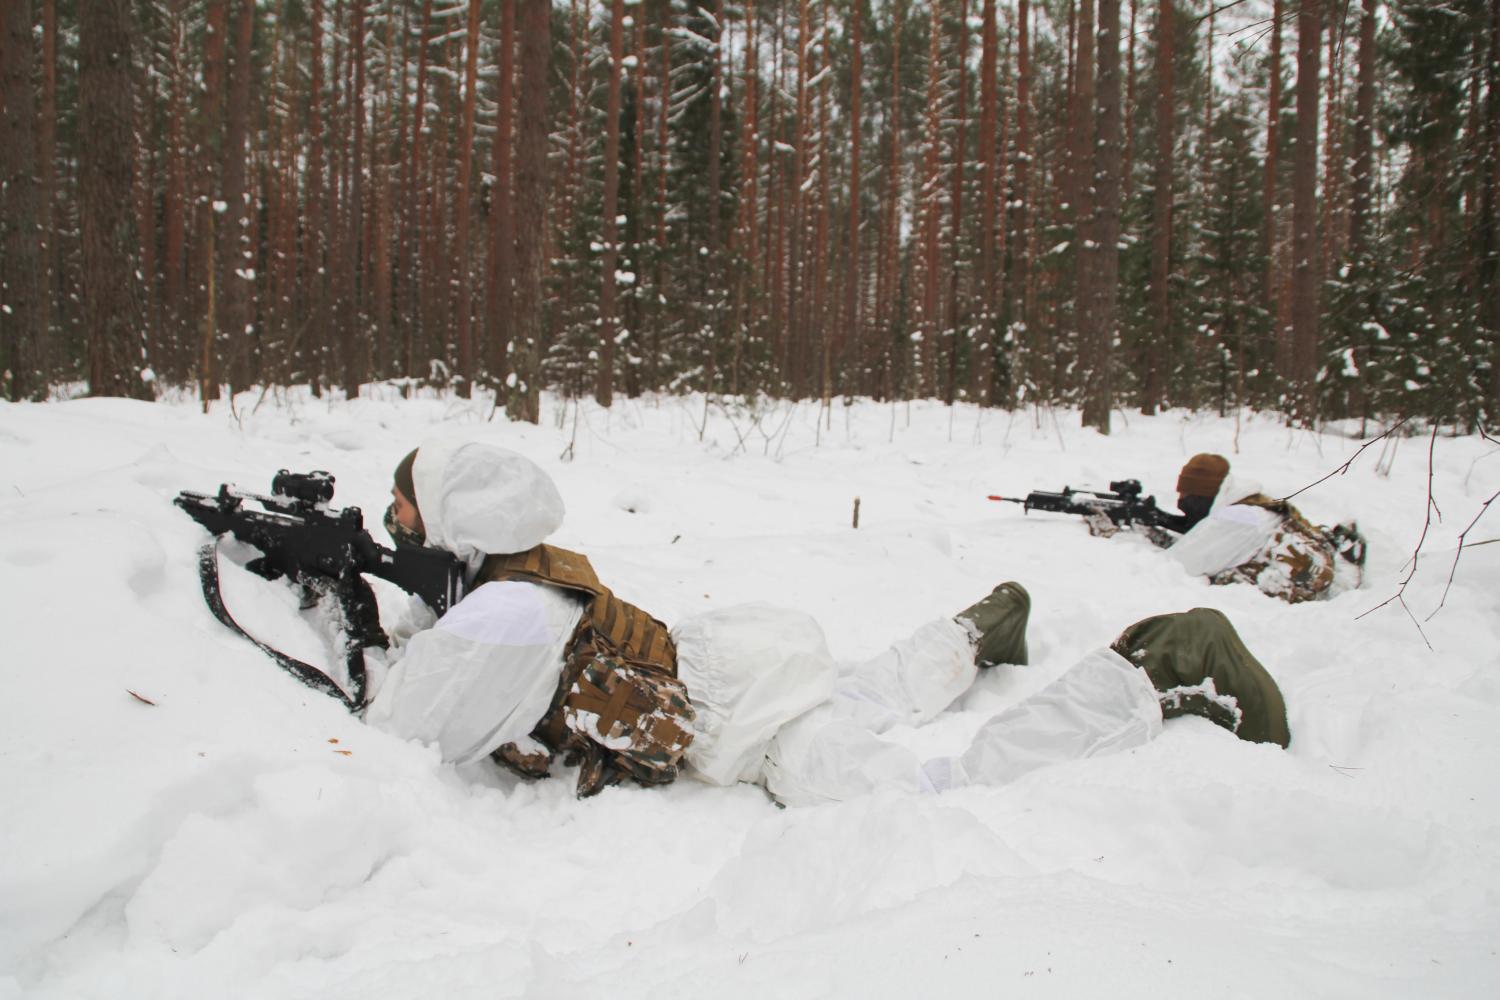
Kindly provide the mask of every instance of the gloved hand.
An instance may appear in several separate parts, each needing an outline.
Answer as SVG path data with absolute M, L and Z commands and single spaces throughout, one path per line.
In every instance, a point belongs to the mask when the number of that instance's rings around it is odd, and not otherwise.
M 350 585 L 341 591 L 339 603 L 343 618 L 343 628 L 348 639 L 362 647 L 388 648 L 389 641 L 380 624 L 378 606 L 372 587 L 361 577 L 356 577 Z

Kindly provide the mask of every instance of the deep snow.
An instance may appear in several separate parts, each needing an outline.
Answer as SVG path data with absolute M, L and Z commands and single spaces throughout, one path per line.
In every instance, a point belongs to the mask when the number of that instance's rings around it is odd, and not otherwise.
M 1424 524 L 1428 438 L 1381 442 L 1295 502 L 1322 524 L 1357 517 L 1372 546 L 1364 588 L 1327 602 L 1291 607 L 1242 586 L 1208 588 L 1138 537 L 1090 538 L 1079 520 L 987 502 L 985 495 L 1137 477 L 1166 502 L 1185 456 L 1214 449 L 1280 496 L 1316 480 L 1355 455 L 1358 438 L 1291 430 L 1270 418 L 1117 415 L 1112 437 L 1078 429 L 1077 414 L 855 403 L 820 427 L 815 406 L 708 407 L 701 398 L 622 401 L 610 412 L 546 399 L 541 427 L 490 421 L 488 401 L 401 398 L 383 385 L 356 402 L 251 393 L 202 415 L 193 401 L 0 404 L 0 670 L 0 997 L 690 997 L 995 996 L 1493 997 L 1500 994 L 1500 546 L 1467 550 L 1443 608 L 1419 629 L 1397 604 L 1357 618 L 1396 592 Z M 779 809 L 756 787 L 616 787 L 587 802 L 572 798 L 572 774 L 526 786 L 486 764 L 445 768 L 432 750 L 369 730 L 216 623 L 201 601 L 194 562 L 203 531 L 168 502 L 179 489 L 266 488 L 277 468 L 327 469 L 338 477 L 337 505 L 361 505 L 375 536 L 396 460 L 430 433 L 467 433 L 523 451 L 555 476 L 569 513 L 554 542 L 587 552 L 607 584 L 670 623 L 701 609 L 764 599 L 811 611 L 840 659 L 865 657 L 930 618 L 956 612 L 1004 579 L 1020 579 L 1032 592 L 1031 667 L 992 670 L 941 720 L 904 740 L 955 751 L 980 724 L 1143 616 L 1205 604 L 1224 610 L 1285 690 L 1292 748 L 1249 745 L 1199 719 L 1175 720 L 1145 749 L 1038 771 L 1009 786 L 917 798 L 888 794 L 817 809 Z M 1473 437 L 1437 438 L 1432 491 L 1440 509 L 1405 597 L 1418 620 L 1438 607 L 1460 532 L 1500 484 L 1500 448 Z M 226 599 L 279 646 L 315 658 L 323 641 L 286 589 L 228 569 Z M 1469 541 L 1500 535 L 1494 511 Z M 399 614 L 399 597 L 381 586 L 382 607 Z

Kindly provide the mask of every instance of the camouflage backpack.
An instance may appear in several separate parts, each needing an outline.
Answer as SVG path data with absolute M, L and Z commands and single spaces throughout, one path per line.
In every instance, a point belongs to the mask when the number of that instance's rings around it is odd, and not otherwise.
M 1322 530 L 1308 522 L 1293 505 L 1256 493 L 1237 502 L 1269 510 L 1281 517 L 1271 539 L 1257 552 L 1240 565 L 1213 575 L 1210 579 L 1215 585 L 1246 581 L 1265 593 L 1293 604 L 1324 597 L 1335 579 L 1335 548 Z
M 676 678 L 609 659 L 592 659 L 585 665 L 562 703 L 562 720 L 570 732 L 610 752 L 596 766 L 611 768 L 643 785 L 668 783 L 676 778 L 681 758 L 694 737 L 688 726 L 696 714 L 689 701 L 686 686 Z M 585 770 L 588 770 L 589 747 L 584 747 Z
M 565 764 L 580 766 L 577 794 L 585 798 L 626 777 L 644 785 L 664 784 L 676 779 L 679 763 L 693 736 L 689 724 L 695 716 L 684 684 L 676 678 L 676 650 L 665 624 L 618 597 L 599 581 L 585 555 L 542 544 L 524 553 L 488 557 L 478 574 L 481 580 L 521 579 L 555 586 L 578 593 L 586 601 L 582 618 L 567 645 L 566 660 L 551 707 L 531 735 L 548 750 L 528 753 L 509 743 L 495 751 L 493 759 L 526 778 L 546 777 L 553 752 L 563 752 Z

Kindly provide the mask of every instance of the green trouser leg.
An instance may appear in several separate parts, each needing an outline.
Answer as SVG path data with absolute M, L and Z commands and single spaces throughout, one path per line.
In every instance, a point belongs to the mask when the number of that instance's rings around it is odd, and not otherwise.
M 1029 660 L 1025 634 L 1030 608 L 1029 593 L 1017 582 L 1007 582 L 997 586 L 987 597 L 954 616 L 976 636 L 976 664 L 982 668 L 1004 663 L 1025 665 Z
M 1246 647 L 1227 618 L 1218 610 L 1197 608 L 1190 611 L 1147 618 L 1128 627 L 1110 648 L 1145 671 L 1158 691 L 1163 692 L 1163 713 L 1166 718 L 1186 713 L 1203 714 L 1249 741 L 1289 745 L 1290 738 L 1284 700 L 1274 679 Z M 1173 690 L 1200 686 L 1211 678 L 1216 695 L 1234 698 L 1240 717 L 1234 720 L 1232 711 L 1201 693 Z

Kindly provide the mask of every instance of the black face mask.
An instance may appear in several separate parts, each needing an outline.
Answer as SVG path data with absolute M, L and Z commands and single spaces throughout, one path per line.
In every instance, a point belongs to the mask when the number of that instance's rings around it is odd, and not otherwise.
M 421 547 L 425 545 L 425 533 L 408 528 L 398 522 L 394 502 L 386 510 L 383 522 L 386 529 L 392 538 L 397 544 Z
M 1179 508 L 1188 520 L 1189 527 L 1196 524 L 1209 514 L 1214 499 L 1200 496 L 1186 496 L 1179 497 Z

